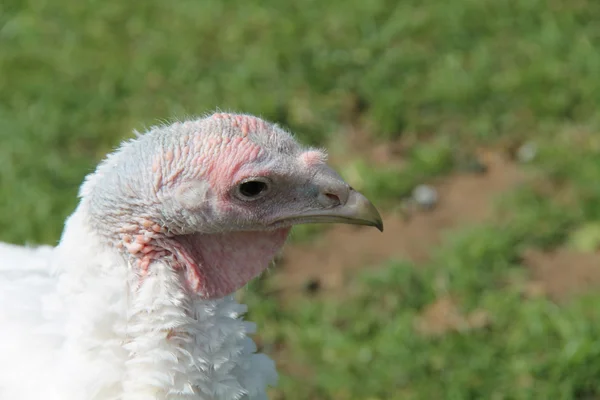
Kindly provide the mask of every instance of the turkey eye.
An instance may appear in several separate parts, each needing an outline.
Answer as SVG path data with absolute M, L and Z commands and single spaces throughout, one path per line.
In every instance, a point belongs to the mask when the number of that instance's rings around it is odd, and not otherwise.
M 249 200 L 254 199 L 267 192 L 269 188 L 268 183 L 264 180 L 252 179 L 254 180 L 249 180 L 242 183 L 238 186 L 238 192 L 240 196 L 244 199 Z

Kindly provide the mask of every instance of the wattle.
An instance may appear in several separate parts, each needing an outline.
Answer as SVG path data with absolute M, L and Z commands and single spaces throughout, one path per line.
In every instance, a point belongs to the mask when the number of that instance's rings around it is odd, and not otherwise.
M 168 238 L 161 245 L 174 256 L 177 265 L 183 267 L 187 283 L 190 289 L 202 297 L 208 299 L 219 298 L 230 294 L 241 288 L 267 268 L 270 263 L 283 246 L 290 232 L 290 227 L 266 231 L 243 231 L 218 234 L 200 234 L 180 235 Z

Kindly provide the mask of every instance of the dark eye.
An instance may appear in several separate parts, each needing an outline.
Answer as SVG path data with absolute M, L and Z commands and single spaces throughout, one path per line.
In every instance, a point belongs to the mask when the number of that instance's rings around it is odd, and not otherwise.
M 264 194 L 268 191 L 269 187 L 269 182 L 264 179 L 254 179 L 243 182 L 239 185 L 237 190 L 239 197 L 245 200 L 252 200 L 257 198 Z

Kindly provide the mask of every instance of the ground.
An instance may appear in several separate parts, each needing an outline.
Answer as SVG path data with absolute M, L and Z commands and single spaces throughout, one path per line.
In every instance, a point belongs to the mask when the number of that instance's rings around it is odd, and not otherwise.
M 302 142 L 328 148 L 331 162 L 352 185 L 366 194 L 383 211 L 385 233 L 366 228 L 309 226 L 296 229 L 280 259 L 260 278 L 239 293 L 258 327 L 257 340 L 262 350 L 276 358 L 282 377 L 273 399 L 306 400 L 481 398 L 502 399 L 600 399 L 600 254 L 600 125 L 599 34 L 600 3 L 588 0 L 471 0 L 415 2 L 341 0 L 288 2 L 266 1 L 98 2 L 5 0 L 0 5 L 0 241 L 56 244 L 65 218 L 73 209 L 81 180 L 119 141 L 160 122 L 221 110 L 242 111 L 273 120 L 294 132 Z M 440 200 L 432 210 L 421 210 L 409 201 L 414 187 L 424 184 L 437 188 Z
M 548 252 L 542 252 L 538 250 L 531 250 L 524 254 L 525 262 L 531 273 L 531 281 L 529 289 L 533 294 L 545 294 L 558 301 L 563 301 L 573 295 L 600 287 L 600 253 L 587 253 L 561 248 Z

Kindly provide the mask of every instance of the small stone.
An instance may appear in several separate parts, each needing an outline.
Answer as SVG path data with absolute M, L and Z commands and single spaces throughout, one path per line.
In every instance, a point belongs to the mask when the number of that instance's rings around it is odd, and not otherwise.
M 413 191 L 412 196 L 417 205 L 421 208 L 426 209 L 430 209 L 434 208 L 437 204 L 438 200 L 438 194 L 436 189 L 430 185 L 426 185 L 422 184 L 417 186 Z
M 534 160 L 538 152 L 538 148 L 536 144 L 532 142 L 526 142 L 517 149 L 516 156 L 517 160 L 522 163 L 528 163 Z

